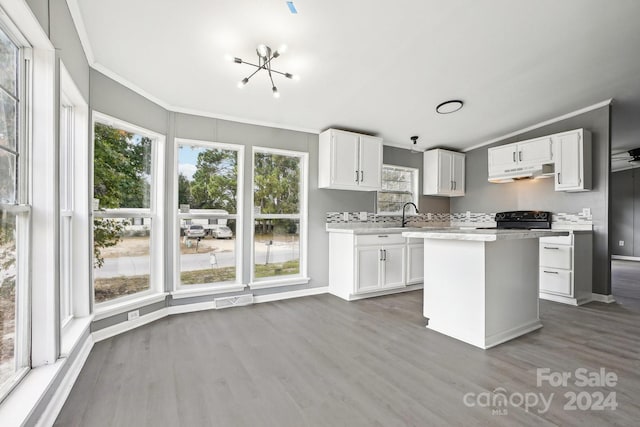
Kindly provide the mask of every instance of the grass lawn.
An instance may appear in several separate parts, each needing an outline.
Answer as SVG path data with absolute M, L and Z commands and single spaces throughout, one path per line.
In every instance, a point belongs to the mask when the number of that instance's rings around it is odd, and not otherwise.
M 297 274 L 300 272 L 299 265 L 299 260 L 292 260 L 281 263 L 275 263 L 264 265 L 255 265 L 255 277 L 260 278 L 276 276 Z

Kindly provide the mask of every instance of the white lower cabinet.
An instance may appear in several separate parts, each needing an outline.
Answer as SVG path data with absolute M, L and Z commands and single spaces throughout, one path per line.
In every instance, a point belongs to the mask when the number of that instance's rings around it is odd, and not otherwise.
M 422 244 L 413 243 L 408 244 L 406 239 L 399 233 L 368 235 L 357 235 L 350 233 L 330 232 L 329 277 L 329 292 L 346 300 L 350 300 L 379 295 L 389 292 L 396 292 L 404 289 L 409 285 L 419 285 L 423 280 L 423 251 Z M 417 287 L 412 286 L 411 291 Z
M 407 279 L 406 277 L 407 284 L 423 283 L 424 277 L 424 246 L 423 239 L 408 239 L 407 246 Z
M 540 269 L 539 274 L 540 298 L 575 305 L 580 305 L 592 300 L 592 232 L 573 232 L 568 236 L 540 238 Z

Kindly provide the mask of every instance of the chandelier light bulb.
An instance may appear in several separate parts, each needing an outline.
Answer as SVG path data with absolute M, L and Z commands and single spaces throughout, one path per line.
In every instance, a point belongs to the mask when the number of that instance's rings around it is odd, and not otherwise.
M 261 44 L 259 45 L 258 45 L 257 49 L 256 49 L 259 56 L 263 58 L 267 58 L 268 54 L 268 49 L 266 45 L 262 44 Z
M 238 88 L 242 89 L 248 82 L 249 81 L 248 78 L 245 78 L 238 83 Z
M 286 44 L 283 44 L 278 47 L 277 51 L 279 54 L 283 54 L 287 51 L 288 47 Z
M 275 86 L 272 87 L 273 97 L 277 99 L 278 98 L 280 97 L 280 93 L 278 91 L 277 87 Z

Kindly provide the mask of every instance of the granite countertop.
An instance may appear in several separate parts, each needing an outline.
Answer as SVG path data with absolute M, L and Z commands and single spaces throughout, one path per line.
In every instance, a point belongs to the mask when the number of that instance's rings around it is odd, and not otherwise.
M 484 241 L 491 241 L 521 239 L 536 238 L 554 236 L 565 236 L 569 235 L 569 231 L 535 230 L 499 230 L 493 229 L 489 230 L 483 229 L 471 229 L 467 230 L 453 229 L 425 230 L 423 229 L 418 231 L 411 230 L 402 233 L 403 237 L 430 239 L 451 240 Z
M 326 232 L 362 235 L 385 233 L 390 233 L 390 234 L 410 231 L 441 230 L 445 230 L 450 227 L 444 226 L 435 226 L 409 227 L 411 226 L 401 227 L 400 223 L 394 224 L 396 223 L 364 223 L 360 224 L 356 223 L 335 223 L 331 224 L 326 224 Z

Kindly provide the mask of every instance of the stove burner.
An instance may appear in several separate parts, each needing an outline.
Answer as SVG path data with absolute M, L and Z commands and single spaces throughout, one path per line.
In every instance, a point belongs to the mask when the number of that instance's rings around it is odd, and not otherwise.
M 542 211 L 508 211 L 506 212 L 500 212 L 495 214 L 496 228 L 499 229 L 550 229 L 552 216 L 550 212 Z

